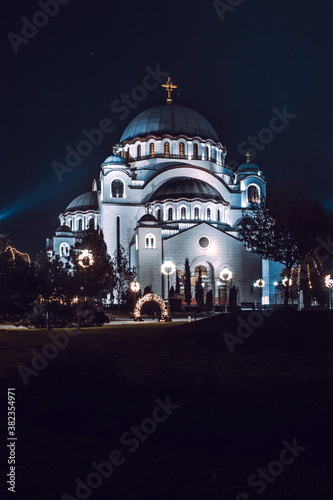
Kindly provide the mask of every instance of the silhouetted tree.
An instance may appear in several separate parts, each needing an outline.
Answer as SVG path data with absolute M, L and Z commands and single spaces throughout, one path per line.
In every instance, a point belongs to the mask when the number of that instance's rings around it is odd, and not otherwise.
M 126 254 L 124 249 L 121 245 L 118 249 L 115 250 L 112 260 L 112 264 L 114 272 L 114 279 L 116 294 L 117 292 L 118 307 L 120 310 L 120 305 L 125 302 L 126 298 L 126 293 L 129 287 L 130 283 L 134 278 L 135 274 L 135 268 L 130 266 L 129 261 L 128 254 Z
M 3 245 L 3 249 L 0 253 L 0 315 L 13 319 L 18 318 L 28 311 L 33 301 L 37 295 L 36 284 L 34 274 L 34 266 L 25 258 L 25 254 L 18 253 L 7 241 L 7 246 Z
M 200 310 L 203 307 L 204 303 L 204 294 L 202 284 L 202 276 L 201 267 L 199 267 L 199 274 L 198 278 L 196 282 L 195 289 L 195 296 L 197 304 Z
M 191 274 L 190 269 L 189 260 L 187 257 L 185 260 L 185 274 L 184 278 L 185 284 L 184 283 L 185 295 L 185 301 L 189 306 L 191 303 L 192 298 L 191 281 Z
M 212 309 L 213 301 L 213 294 L 211 290 L 210 289 L 207 293 L 206 298 L 206 307 L 207 311 L 210 311 Z
M 73 276 L 73 287 L 74 295 L 92 297 L 99 297 L 102 290 L 111 290 L 113 284 L 115 279 L 115 265 L 107 252 L 107 248 L 104 239 L 102 230 L 99 228 L 95 229 L 93 221 L 91 221 L 88 228 L 84 233 L 82 239 L 71 249 L 69 261 L 71 265 Z M 88 254 L 83 257 L 84 253 Z

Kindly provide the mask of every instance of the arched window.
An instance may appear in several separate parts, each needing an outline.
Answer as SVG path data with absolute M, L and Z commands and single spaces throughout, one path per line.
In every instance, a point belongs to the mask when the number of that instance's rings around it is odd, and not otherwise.
M 205 160 L 209 160 L 209 148 L 207 145 L 205 148 Z
M 169 142 L 165 142 L 164 145 L 164 157 L 169 158 L 170 156 L 170 144 Z
M 212 160 L 216 160 L 216 149 L 214 148 L 212 148 L 212 153 L 211 157 L 212 155 Z
M 111 194 L 112 198 L 123 198 L 124 196 L 124 184 L 122 180 L 120 179 L 114 179 L 111 184 Z
M 207 208 L 207 220 L 210 220 L 211 218 L 211 209 L 209 208 Z
M 141 145 L 138 145 L 137 148 L 137 158 L 140 159 L 141 157 Z
M 182 207 L 181 210 L 181 219 L 186 219 L 186 207 Z
M 68 219 L 67 222 L 68 227 L 69 227 L 71 230 L 73 226 L 72 225 L 72 219 Z
M 154 143 L 150 143 L 150 158 L 154 158 L 155 156 L 155 149 L 154 145 L 155 147 Z
M 81 218 L 77 220 L 77 229 L 80 231 L 82 231 L 83 227 L 83 222 L 82 218 Z
M 173 220 L 173 209 L 170 207 L 168 210 L 168 220 Z
M 193 146 L 193 159 L 196 159 L 194 160 L 198 159 L 198 146 L 199 145 L 195 144 Z
M 247 195 L 248 193 L 248 202 L 251 203 L 258 203 L 259 201 L 259 191 L 258 187 L 254 185 L 250 185 L 248 188 Z
M 200 274 L 202 278 L 207 278 L 208 272 L 206 267 L 202 265 L 200 265 L 196 267 L 194 273 L 195 277 L 199 277 Z
M 148 249 L 155 249 L 156 247 L 156 239 L 154 235 L 152 234 L 147 234 L 145 238 L 145 248 Z
M 184 153 L 184 142 L 180 142 L 179 145 L 179 154 L 180 158 L 184 158 L 185 154 Z
M 157 215 L 155 215 L 157 220 L 160 221 L 161 219 L 161 210 L 162 209 L 158 208 L 155 213 Z
M 218 210 L 217 213 L 217 220 L 220 221 L 220 210 Z
M 195 207 L 194 212 L 194 217 L 195 219 L 199 219 L 199 208 L 197 207 Z
M 67 257 L 65 256 L 69 256 L 69 252 L 70 248 L 68 243 L 61 243 L 59 250 L 60 252 L 60 256 Z

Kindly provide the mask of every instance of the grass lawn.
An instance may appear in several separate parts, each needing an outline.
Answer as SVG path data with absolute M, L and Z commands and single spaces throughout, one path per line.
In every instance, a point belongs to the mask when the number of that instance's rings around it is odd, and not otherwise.
M 1 400 L 6 401 L 8 387 L 16 387 L 16 481 L 16 494 L 8 497 L 18 500 L 42 500 L 88 498 L 99 500 L 225 500 L 332 500 L 333 400 L 333 316 L 330 311 L 288 312 L 279 310 L 266 319 L 244 311 L 241 315 L 222 315 L 191 323 L 137 324 L 86 329 L 68 339 L 68 345 L 47 362 L 47 366 L 26 377 L 26 386 L 17 369 L 18 364 L 32 369 L 32 357 L 52 341 L 45 330 L 0 331 L 0 384 Z M 2 466 L 0 498 L 6 497 L 7 451 L 4 443 L 0 451 Z M 109 453 L 118 450 L 109 478 L 102 478 L 94 466 L 111 460 Z M 243 338 L 234 339 L 232 348 L 228 348 L 225 334 L 239 335 L 240 316 L 243 320 Z M 86 482 L 89 475 L 90 489 L 75 490 L 77 477 Z M 280 455 L 295 440 L 301 451 Z M 2 435 L 6 437 L 6 418 L 2 410 L 1 423 Z M 280 456 L 287 456 L 290 463 L 281 465 Z M 244 326 L 259 319 L 262 326 Z M 53 330 L 55 335 L 66 330 Z M 165 410 L 168 400 L 172 406 Z M 101 483 L 96 489 L 94 480 Z

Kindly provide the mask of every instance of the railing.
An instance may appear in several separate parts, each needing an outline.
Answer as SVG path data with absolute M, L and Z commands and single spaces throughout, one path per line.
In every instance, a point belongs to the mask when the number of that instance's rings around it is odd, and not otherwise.
M 143 156 L 139 156 L 134 158 L 129 159 L 128 161 L 132 162 L 133 161 L 139 161 L 153 159 L 176 159 L 202 161 L 209 161 L 221 166 L 223 166 L 222 163 L 215 158 L 206 158 L 202 159 L 202 157 L 196 156 L 197 157 L 192 156 L 175 154 L 171 154 L 165 155 L 160 153 L 156 153 L 156 154 L 147 155 Z

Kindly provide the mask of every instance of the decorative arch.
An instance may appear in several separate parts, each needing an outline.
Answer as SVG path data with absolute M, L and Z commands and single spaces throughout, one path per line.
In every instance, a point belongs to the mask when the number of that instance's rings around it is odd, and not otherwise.
M 76 222 L 76 226 L 77 230 L 82 231 L 83 229 L 83 219 L 82 217 L 78 217 Z
M 68 243 L 64 242 L 62 244 L 61 242 L 59 249 L 60 255 L 61 257 L 65 257 L 69 256 L 70 251 L 70 247 Z
M 125 184 L 123 180 L 119 178 L 116 178 L 112 180 L 111 185 L 111 197 L 114 198 L 124 198 L 125 196 Z
M 179 157 L 181 158 L 185 158 L 185 143 L 182 141 L 180 141 L 179 144 Z
M 152 301 L 155 302 L 159 305 L 161 312 L 161 316 L 160 321 L 163 322 L 167 321 L 168 315 L 167 307 L 165 301 L 159 296 L 155 294 L 149 294 L 145 295 L 138 300 L 135 306 L 134 313 L 134 319 L 137 320 L 141 317 L 141 309 L 144 303 Z
M 169 141 L 166 141 L 164 144 L 164 156 L 165 158 L 169 158 L 170 156 L 170 145 Z
M 182 204 L 179 208 L 179 216 L 178 218 L 182 220 L 186 220 L 187 219 L 188 209 L 186 205 L 184 204 Z
M 254 202 L 255 203 L 259 203 L 260 201 L 260 189 L 258 185 L 253 183 L 251 183 L 247 188 L 247 199 L 248 203 Z
M 154 234 L 150 233 L 145 235 L 145 249 L 156 249 L 156 238 Z

